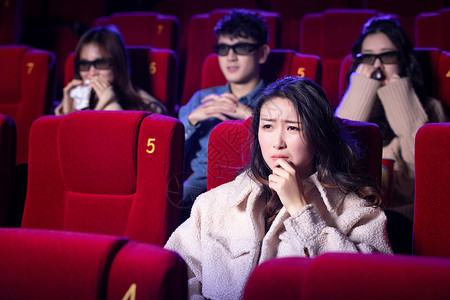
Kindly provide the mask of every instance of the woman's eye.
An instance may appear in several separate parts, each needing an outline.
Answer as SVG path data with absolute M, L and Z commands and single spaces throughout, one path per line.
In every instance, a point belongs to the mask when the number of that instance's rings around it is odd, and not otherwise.
M 272 126 L 270 124 L 266 124 L 261 127 L 264 129 L 270 129 Z
M 290 127 L 289 125 L 288 130 L 299 131 L 300 130 L 299 127 L 291 126 Z

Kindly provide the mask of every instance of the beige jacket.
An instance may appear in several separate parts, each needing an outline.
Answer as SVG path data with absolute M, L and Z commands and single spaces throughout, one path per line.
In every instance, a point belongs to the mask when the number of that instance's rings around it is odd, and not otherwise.
M 306 180 L 305 191 L 309 204 L 292 217 L 283 207 L 273 223 L 269 231 L 265 233 L 263 210 L 265 203 L 260 196 L 262 190 L 261 185 L 252 179 L 245 171 L 233 181 L 220 186 L 201 195 L 195 201 L 190 218 L 176 229 L 169 239 L 165 247 L 179 253 L 188 264 L 189 293 L 191 299 L 238 299 L 242 297 L 246 280 L 256 265 L 271 258 L 290 256 L 305 256 L 308 252 L 311 258 L 325 252 L 359 252 L 370 253 L 375 252 L 392 253 L 386 233 L 386 217 L 381 209 L 372 207 L 354 194 L 345 195 L 338 190 L 325 188 L 318 182 L 316 173 Z
M 351 77 L 351 83 L 336 112 L 337 117 L 359 121 L 374 122 L 380 114 L 384 114 L 395 136 L 383 149 L 383 158 L 395 160 L 395 181 L 394 194 L 392 207 L 400 206 L 414 203 L 414 145 L 416 133 L 420 127 L 429 122 L 443 122 L 447 120 L 441 103 L 435 99 L 430 99 L 429 107 L 424 108 L 416 95 L 408 78 L 402 78 L 383 87 L 379 87 L 379 81 L 354 73 Z

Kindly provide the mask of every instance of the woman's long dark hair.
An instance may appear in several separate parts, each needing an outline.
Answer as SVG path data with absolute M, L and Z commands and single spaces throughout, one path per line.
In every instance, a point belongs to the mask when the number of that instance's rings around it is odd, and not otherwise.
M 409 77 L 415 92 L 423 105 L 427 100 L 427 96 L 425 92 L 423 75 L 421 67 L 414 53 L 413 45 L 408 36 L 401 26 L 398 21 L 389 16 L 380 16 L 378 17 L 374 17 L 368 20 L 363 27 L 362 31 L 352 48 L 353 63 L 347 75 L 347 83 L 349 83 L 350 76 L 356 69 L 359 64 L 358 58 L 357 60 L 355 56 L 361 52 L 363 42 L 367 36 L 376 33 L 384 33 L 394 45 L 399 52 L 399 57 L 400 77 Z
M 75 53 L 75 62 L 80 59 L 80 53 L 83 47 L 88 44 L 96 44 L 107 58 L 112 59 L 112 71 L 114 75 L 113 87 L 115 95 L 117 96 L 119 103 L 123 109 L 135 109 L 140 110 L 145 108 L 144 103 L 134 87 L 131 80 L 130 73 L 130 67 L 128 54 L 121 36 L 117 28 L 112 25 L 102 27 L 96 27 L 89 30 L 81 37 L 77 45 Z M 80 73 L 75 64 L 75 78 L 81 79 Z
M 250 170 L 254 177 L 263 184 L 264 191 L 267 201 L 265 213 L 269 226 L 282 206 L 281 202 L 276 194 L 268 186 L 267 178 L 272 172 L 264 160 L 259 143 L 258 134 L 261 109 L 264 104 L 274 98 L 282 98 L 291 101 L 299 117 L 304 137 L 308 144 L 314 152 L 314 161 L 313 172 L 317 171 L 319 182 L 325 186 L 339 188 L 345 193 L 354 192 L 360 197 L 365 199 L 373 205 L 377 206 L 381 204 L 381 198 L 378 186 L 366 177 L 362 176 L 362 172 L 359 168 L 360 152 L 355 141 L 350 136 L 346 129 L 341 126 L 335 118 L 326 96 L 322 89 L 316 84 L 308 79 L 293 77 L 287 77 L 269 85 L 264 92 L 255 108 L 252 123 L 253 142 L 252 149 L 252 160 L 250 166 Z

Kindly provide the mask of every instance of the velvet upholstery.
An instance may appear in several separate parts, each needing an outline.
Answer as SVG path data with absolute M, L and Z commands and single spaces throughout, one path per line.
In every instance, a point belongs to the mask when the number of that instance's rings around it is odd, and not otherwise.
M 435 47 L 439 48 L 443 50 L 450 51 L 450 41 L 448 37 L 448 29 L 450 26 L 450 8 L 442 8 L 442 9 L 438 11 L 428 12 L 423 12 L 419 13 L 416 17 L 414 26 L 415 30 L 415 45 L 419 47 Z
M 292 50 L 271 50 L 267 60 L 261 67 L 261 77 L 268 83 L 289 75 L 294 76 L 305 77 L 320 84 L 322 67 L 320 58 L 315 55 L 311 55 L 301 54 Z M 210 54 L 203 62 L 201 77 L 201 89 L 203 89 L 219 85 L 223 85 L 227 83 L 226 79 L 220 69 L 217 54 Z
M 448 51 L 442 51 L 439 57 L 438 68 L 436 76 L 436 80 L 433 80 L 433 82 L 436 82 L 436 98 L 441 100 L 444 103 L 446 110 L 447 115 L 450 119 L 450 50 Z
M 106 295 L 107 276 L 109 267 L 114 256 L 128 240 L 121 237 L 92 235 L 69 232 L 30 229 L 4 228 L 0 230 L 0 270 L 0 299 L 104 299 Z
M 232 10 L 230 9 L 215 9 L 208 13 L 193 15 L 190 19 L 187 35 L 186 58 L 184 78 L 183 89 L 180 105 L 186 104 L 195 92 L 201 88 L 201 69 L 204 59 L 213 52 L 213 47 L 217 42 L 213 29 L 218 21 L 224 16 Z M 279 48 L 279 41 L 281 26 L 279 13 L 261 10 L 249 9 L 258 14 L 266 23 L 268 30 L 268 44 L 272 49 Z
M 12 201 L 15 169 L 16 153 L 16 126 L 14 120 L 10 117 L 6 115 L 0 114 L 0 227 L 5 226 L 6 222 L 9 203 Z
M 6 228 L 0 228 L 0 270 L 0 299 L 167 299 L 186 299 L 187 295 L 186 265 L 178 254 L 160 247 L 130 240 L 124 237 L 53 230 Z
M 108 279 L 108 298 L 112 299 L 186 299 L 187 295 L 187 268 L 183 259 L 176 253 L 156 246 L 143 243 L 131 242 L 123 247 L 113 260 Z M 135 298 L 130 297 L 126 298 L 125 294 L 130 296 L 134 294 Z
M 116 25 L 120 31 L 127 46 L 151 46 L 157 48 L 171 49 L 177 53 L 178 51 L 180 35 L 180 26 L 177 16 L 166 15 L 151 11 L 137 11 L 135 12 L 117 12 L 107 16 L 100 17 L 94 20 L 93 26 L 104 26 L 110 24 Z
M 450 187 L 450 123 L 430 123 L 421 127 L 417 133 L 415 143 L 415 177 L 416 181 L 415 188 L 416 193 L 415 198 L 413 240 L 413 254 L 420 255 L 444 257 L 450 258 L 450 237 L 449 233 L 450 223 Z
M 181 182 L 183 170 L 184 132 L 181 122 L 171 117 L 134 111 L 82 111 L 59 117 L 51 116 L 43 117 L 33 124 L 30 142 L 30 155 L 28 189 L 23 218 L 22 227 L 29 228 L 44 228 L 121 235 L 140 241 L 163 245 L 177 224 L 182 188 Z
M 174 108 L 178 98 L 177 89 L 176 89 L 178 77 L 178 59 L 174 51 L 169 49 L 159 49 L 148 46 L 126 46 L 129 55 L 131 70 L 131 79 L 136 86 L 147 92 L 163 103 L 167 108 L 169 115 L 174 115 Z M 66 59 L 64 73 L 64 83 L 65 85 L 74 78 L 74 64 L 75 54 L 71 53 Z
M 235 120 L 225 121 L 217 125 L 213 130 L 210 137 L 208 147 L 207 186 L 208 190 L 231 180 L 235 177 L 238 172 L 249 163 L 251 159 L 250 152 L 252 142 L 251 137 L 251 117 L 246 120 Z M 382 148 L 381 133 L 377 125 L 370 123 L 354 121 L 343 119 L 337 119 L 342 122 L 343 126 L 349 130 L 352 137 L 360 142 L 361 148 L 364 153 L 364 157 L 361 162 L 363 167 L 372 178 L 379 182 L 381 174 L 381 152 Z
M 55 91 L 55 57 L 53 53 L 24 46 L 0 46 L 0 113 L 8 115 L 15 121 L 17 128 L 17 147 L 16 164 L 22 164 L 27 162 L 28 150 L 28 141 L 31 124 L 40 116 L 50 113 Z
M 448 295 L 448 283 L 450 279 L 450 260 L 442 258 L 418 257 L 402 255 L 363 254 L 359 253 L 327 253 L 314 258 L 303 258 L 297 257 L 281 258 L 270 260 L 258 266 L 252 273 L 246 285 L 244 296 L 244 300 L 261 299 L 312 299 L 316 300 L 325 299 L 375 299 L 446 299 Z
M 363 25 L 366 21 L 377 14 L 377 11 L 368 9 L 328 9 L 320 13 L 313 13 L 305 14 L 300 22 L 300 53 L 311 54 L 318 55 L 322 60 L 323 67 L 322 86 L 328 97 L 331 105 L 334 107 L 338 105 L 338 88 L 339 70 L 342 59 L 351 51 L 353 44 L 359 35 Z

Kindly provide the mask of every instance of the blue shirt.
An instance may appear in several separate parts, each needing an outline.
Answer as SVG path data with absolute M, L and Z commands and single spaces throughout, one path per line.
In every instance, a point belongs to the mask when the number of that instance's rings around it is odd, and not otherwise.
M 216 118 L 211 118 L 198 123 L 193 127 L 188 120 L 188 115 L 196 108 L 202 104 L 201 100 L 205 97 L 211 94 L 216 94 L 231 93 L 229 82 L 227 85 L 214 87 L 197 91 L 186 105 L 182 106 L 179 111 L 179 118 L 184 125 L 185 129 L 185 158 L 188 162 L 190 158 L 191 160 L 190 166 L 196 177 L 202 177 L 206 178 L 207 170 L 207 154 L 209 137 L 213 127 L 222 121 Z M 252 109 L 256 106 L 260 93 L 264 87 L 264 83 L 262 78 L 255 89 L 247 95 L 240 98 L 239 101 Z

